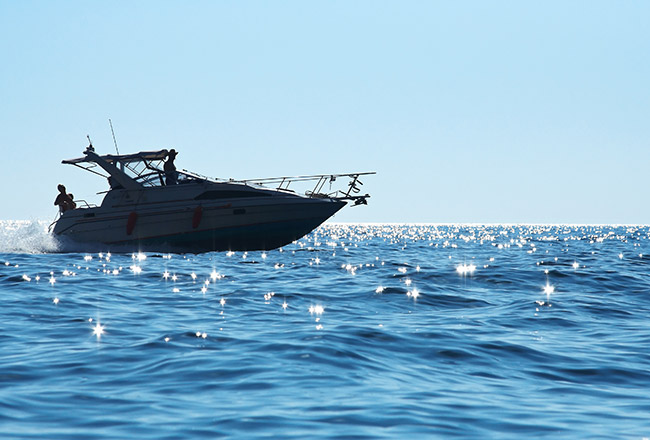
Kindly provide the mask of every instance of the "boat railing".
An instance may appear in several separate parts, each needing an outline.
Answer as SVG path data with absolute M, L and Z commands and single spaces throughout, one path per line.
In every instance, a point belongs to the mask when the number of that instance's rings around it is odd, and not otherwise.
M 369 194 L 360 194 L 363 183 L 360 179 L 361 176 L 373 175 L 377 172 L 361 172 L 353 173 L 309 175 L 246 179 L 235 179 L 211 178 L 183 169 L 181 173 L 191 177 L 215 182 L 230 183 L 234 183 L 257 187 L 273 189 L 279 191 L 297 194 L 301 189 L 293 189 L 299 185 L 304 185 L 302 188 L 306 197 L 313 198 L 328 198 L 340 200 L 347 200 L 354 201 L 355 205 L 367 204 L 366 199 L 370 197 Z M 338 179 L 349 179 L 346 185 L 341 189 L 336 189 L 332 186 Z
M 59 219 L 61 215 L 61 212 L 57 210 L 57 214 L 56 214 L 54 219 L 50 224 L 48 227 L 48 233 L 51 233 L 54 226 L 57 222 Z
M 365 198 L 371 197 L 367 194 L 361 194 L 361 187 L 363 183 L 360 179 L 361 176 L 373 175 L 376 172 L 359 172 L 357 173 L 330 174 L 295 176 L 291 177 L 287 176 L 271 178 L 246 179 L 237 181 L 232 179 L 229 181 L 243 184 L 266 187 L 270 187 L 280 191 L 291 192 L 296 192 L 291 187 L 301 184 L 305 184 L 312 187 L 304 192 L 306 196 L 312 198 L 331 198 L 341 200 L 351 200 L 355 202 L 355 205 L 362 204 L 366 204 Z M 347 185 L 340 189 L 333 188 L 333 185 L 338 179 L 348 179 Z
M 83 208 L 81 209 L 89 208 L 93 208 L 97 207 L 97 205 L 88 203 L 86 200 L 82 199 L 76 199 L 73 201 L 77 204 L 77 208 Z
M 95 208 L 98 206 L 95 204 L 91 204 L 86 201 L 87 200 L 81 199 L 75 199 L 74 202 L 77 206 L 78 207 L 74 209 L 80 209 Z M 60 218 L 62 213 L 59 209 L 56 214 L 54 219 L 48 227 L 48 233 L 49 233 Z

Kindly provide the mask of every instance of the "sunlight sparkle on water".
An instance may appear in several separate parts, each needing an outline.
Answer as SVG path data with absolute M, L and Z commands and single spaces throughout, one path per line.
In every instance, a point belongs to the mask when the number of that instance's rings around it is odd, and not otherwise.
M 324 307 L 321 305 L 313 305 L 309 307 L 309 313 L 313 315 L 314 314 L 319 315 L 323 314 L 324 311 Z
M 412 298 L 416 301 L 418 297 L 419 299 L 420 294 L 419 290 L 416 288 L 415 288 L 410 291 L 407 292 L 407 297 Z
M 104 330 L 105 326 L 102 326 L 98 320 L 96 324 L 93 328 L 93 335 L 94 335 L 98 338 L 96 339 L 100 339 L 103 334 L 105 333 Z
M 340 266 L 343 268 L 347 271 L 352 275 L 356 275 L 357 267 L 350 264 Z
M 468 265 L 464 263 L 464 264 L 459 265 L 456 267 L 456 271 L 461 275 L 473 274 L 476 270 L 476 266 L 473 264 Z
M 550 306 L 550 298 L 551 294 L 553 294 L 555 290 L 555 287 L 547 283 L 544 287 L 543 290 L 546 295 L 547 301 L 546 299 L 546 304 Z
M 136 265 L 132 265 L 134 266 L 130 266 L 130 269 L 134 272 L 132 273 L 136 274 L 136 275 L 141 273 L 142 272 L 142 268 Z
M 136 260 L 137 259 L 139 261 L 143 261 L 147 259 L 147 258 L 146 254 L 140 253 L 136 253 L 138 254 L 132 254 L 132 259 Z

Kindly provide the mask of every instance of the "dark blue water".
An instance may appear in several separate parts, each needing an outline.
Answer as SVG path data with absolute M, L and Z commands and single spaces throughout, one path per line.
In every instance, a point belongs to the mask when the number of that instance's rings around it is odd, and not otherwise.
M 38 223 L 3 222 L 0 235 L 0 437 L 47 439 L 309 438 L 346 439 L 405 438 L 650 438 L 650 229 L 646 227 L 582 226 L 435 226 L 387 225 L 325 226 L 281 251 L 187 255 L 176 254 L 56 253 L 56 244 Z

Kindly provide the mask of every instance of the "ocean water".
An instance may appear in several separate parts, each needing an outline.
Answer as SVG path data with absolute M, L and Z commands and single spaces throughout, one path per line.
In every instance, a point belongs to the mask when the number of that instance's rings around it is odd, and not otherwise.
M 1 222 L 0 232 L 0 439 L 166 439 L 209 438 L 367 439 L 420 438 L 548 438 L 645 439 L 650 437 L 650 228 L 643 226 L 491 225 L 325 225 L 292 245 L 268 252 L 186 254 L 61 252 L 42 222 Z

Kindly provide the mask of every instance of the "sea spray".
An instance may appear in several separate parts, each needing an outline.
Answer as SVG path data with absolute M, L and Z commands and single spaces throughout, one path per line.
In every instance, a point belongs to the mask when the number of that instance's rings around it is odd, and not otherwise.
M 43 220 L 0 220 L 0 253 L 29 253 L 33 254 L 58 252 L 61 248 L 61 244 L 52 234 L 48 232 L 48 223 Z

